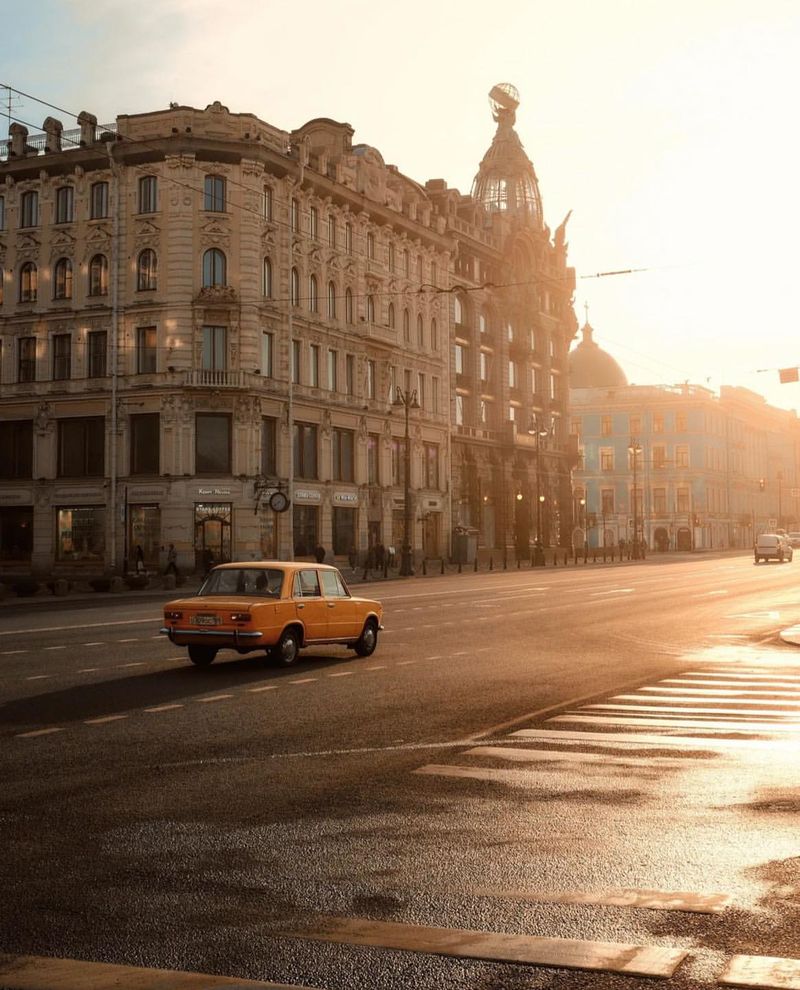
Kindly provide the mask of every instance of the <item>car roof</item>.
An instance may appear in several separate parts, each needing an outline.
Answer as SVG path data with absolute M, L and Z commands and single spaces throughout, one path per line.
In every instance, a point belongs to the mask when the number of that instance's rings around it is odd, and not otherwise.
M 217 565 L 213 570 L 222 569 L 235 569 L 244 567 L 262 569 L 303 569 L 311 567 L 316 569 L 331 570 L 339 570 L 335 566 L 306 561 L 274 561 L 254 560 L 250 561 L 228 562 Z

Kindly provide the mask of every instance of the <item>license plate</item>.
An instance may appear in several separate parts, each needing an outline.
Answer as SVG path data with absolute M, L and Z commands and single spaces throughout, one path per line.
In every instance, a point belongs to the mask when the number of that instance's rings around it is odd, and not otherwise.
M 220 617 L 212 615 L 196 615 L 191 617 L 191 623 L 197 625 L 211 626 L 221 624 L 221 620 Z

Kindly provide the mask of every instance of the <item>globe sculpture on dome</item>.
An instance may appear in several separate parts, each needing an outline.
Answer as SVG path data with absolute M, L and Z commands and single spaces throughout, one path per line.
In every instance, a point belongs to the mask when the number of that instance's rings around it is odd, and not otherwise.
M 520 101 L 517 89 L 510 83 L 498 83 L 489 91 L 489 101 L 494 119 L 498 126 L 493 142 L 483 159 L 473 183 L 472 195 L 488 212 L 498 212 L 532 221 L 539 230 L 543 227 L 541 199 L 534 167 L 526 154 L 514 127 L 516 111 Z

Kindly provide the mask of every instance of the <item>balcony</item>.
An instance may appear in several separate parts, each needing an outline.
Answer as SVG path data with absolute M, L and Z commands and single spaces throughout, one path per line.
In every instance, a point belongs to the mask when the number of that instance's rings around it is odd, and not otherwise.
M 394 346 L 398 346 L 398 332 L 396 327 L 391 327 L 373 322 L 366 321 L 360 324 L 365 334 L 368 338 L 386 343 Z
M 263 381 L 262 376 L 239 370 L 216 370 L 194 369 L 184 373 L 183 387 L 237 389 L 257 387 Z
M 480 428 L 458 425 L 456 428 L 456 435 L 459 437 L 493 442 L 497 442 L 498 438 L 497 432 L 489 429 Z

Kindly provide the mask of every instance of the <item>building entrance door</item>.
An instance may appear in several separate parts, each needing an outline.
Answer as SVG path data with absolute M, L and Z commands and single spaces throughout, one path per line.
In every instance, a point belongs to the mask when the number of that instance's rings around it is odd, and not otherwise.
M 230 503 L 214 504 L 203 503 L 195 505 L 195 567 L 203 572 L 207 571 L 209 567 L 231 559 L 231 527 L 232 507 Z

